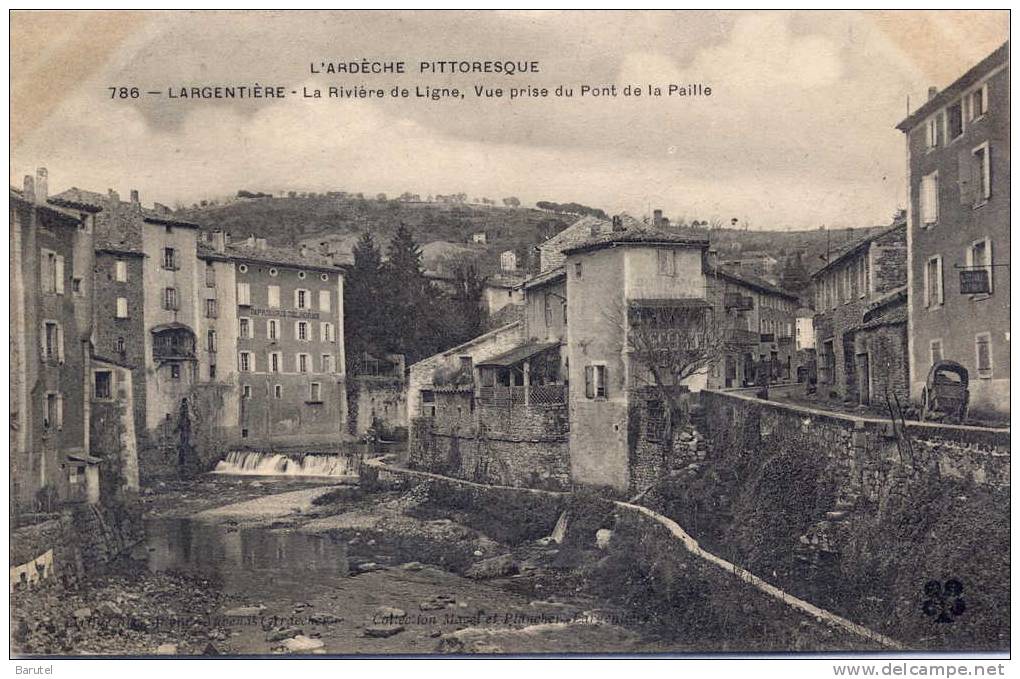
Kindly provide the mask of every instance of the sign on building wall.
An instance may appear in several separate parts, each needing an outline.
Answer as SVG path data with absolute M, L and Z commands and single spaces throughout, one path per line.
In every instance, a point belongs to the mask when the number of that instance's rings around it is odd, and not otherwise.
M 989 277 L 987 269 L 975 269 L 971 270 L 960 270 L 960 294 L 986 294 L 990 293 Z

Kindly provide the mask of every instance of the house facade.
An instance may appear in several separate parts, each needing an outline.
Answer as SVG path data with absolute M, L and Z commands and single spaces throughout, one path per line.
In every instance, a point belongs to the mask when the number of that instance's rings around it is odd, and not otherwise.
M 1010 297 L 1009 271 L 1010 243 L 1010 136 L 1009 47 L 1006 43 L 940 92 L 931 89 L 929 100 L 896 127 L 905 134 L 909 160 L 909 356 L 911 397 L 918 402 L 932 362 L 943 358 L 962 364 L 970 374 L 971 409 L 1009 413 L 1010 330 L 1009 325 Z
M 876 304 L 883 309 L 886 298 L 899 292 L 907 285 L 906 223 L 897 223 L 873 236 L 859 240 L 834 255 L 824 267 L 812 275 L 815 315 L 813 321 L 817 367 L 817 392 L 819 396 L 861 405 L 884 404 L 887 397 L 892 400 L 894 396 L 904 402 L 906 398 L 907 364 L 898 357 L 906 343 L 906 327 L 901 323 L 890 325 L 902 336 L 898 342 L 869 342 L 872 333 L 861 332 L 865 325 L 874 321 Z M 882 375 L 881 381 L 876 378 L 880 371 L 895 370 L 897 375 Z

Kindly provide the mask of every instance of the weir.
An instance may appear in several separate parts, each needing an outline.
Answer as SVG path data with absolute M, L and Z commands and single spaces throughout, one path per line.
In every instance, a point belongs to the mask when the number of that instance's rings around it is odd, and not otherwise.
M 360 465 L 360 455 L 349 453 L 287 455 L 282 453 L 250 451 L 233 451 L 228 454 L 226 458 L 218 463 L 213 473 L 231 475 L 288 476 L 316 476 L 357 478 Z

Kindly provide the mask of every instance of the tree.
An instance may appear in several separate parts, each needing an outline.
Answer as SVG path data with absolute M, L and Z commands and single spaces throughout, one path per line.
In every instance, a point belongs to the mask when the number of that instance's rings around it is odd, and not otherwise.
M 632 303 L 624 309 L 621 304 L 607 312 L 611 321 L 622 328 L 626 352 L 635 365 L 632 373 L 636 383 L 650 387 L 664 405 L 663 441 L 664 452 L 672 447 L 674 427 L 686 422 L 686 403 L 681 395 L 685 390 L 680 387 L 689 379 L 709 369 L 724 359 L 727 349 L 726 333 L 713 308 L 682 306 L 644 306 Z
M 344 292 L 344 314 L 347 367 L 351 374 L 358 374 L 360 358 L 367 352 L 371 353 L 385 351 L 385 330 L 382 316 L 385 312 L 385 305 L 380 299 L 382 288 L 382 260 L 380 251 L 369 232 L 362 235 L 353 248 L 354 263 L 347 277 Z
M 424 276 L 422 264 L 422 252 L 406 225 L 401 223 L 387 249 L 387 260 L 382 269 L 389 295 L 389 304 L 385 314 L 387 330 L 395 350 L 408 356 L 408 364 L 430 354 L 428 350 L 434 343 L 434 336 L 428 337 L 428 323 L 430 319 L 434 298 L 430 283 Z
M 486 315 L 481 303 L 487 276 L 480 275 L 477 262 L 466 258 L 453 263 L 452 268 L 456 289 L 451 295 L 452 309 L 446 312 L 450 322 L 445 343 L 455 346 L 483 333 Z
M 508 197 L 503 199 L 503 204 L 508 207 L 515 208 L 519 207 L 521 203 L 517 197 Z

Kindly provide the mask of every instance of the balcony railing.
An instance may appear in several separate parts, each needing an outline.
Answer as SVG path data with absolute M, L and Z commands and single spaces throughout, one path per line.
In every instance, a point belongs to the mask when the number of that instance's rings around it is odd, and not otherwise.
M 737 328 L 730 328 L 726 330 L 726 340 L 732 344 L 743 345 L 754 345 L 759 343 L 759 334 L 750 330 Z
M 504 406 L 519 405 L 550 406 L 566 404 L 567 398 L 567 386 L 563 384 L 548 384 L 550 385 L 512 386 L 498 386 L 480 387 L 478 402 L 482 405 Z

